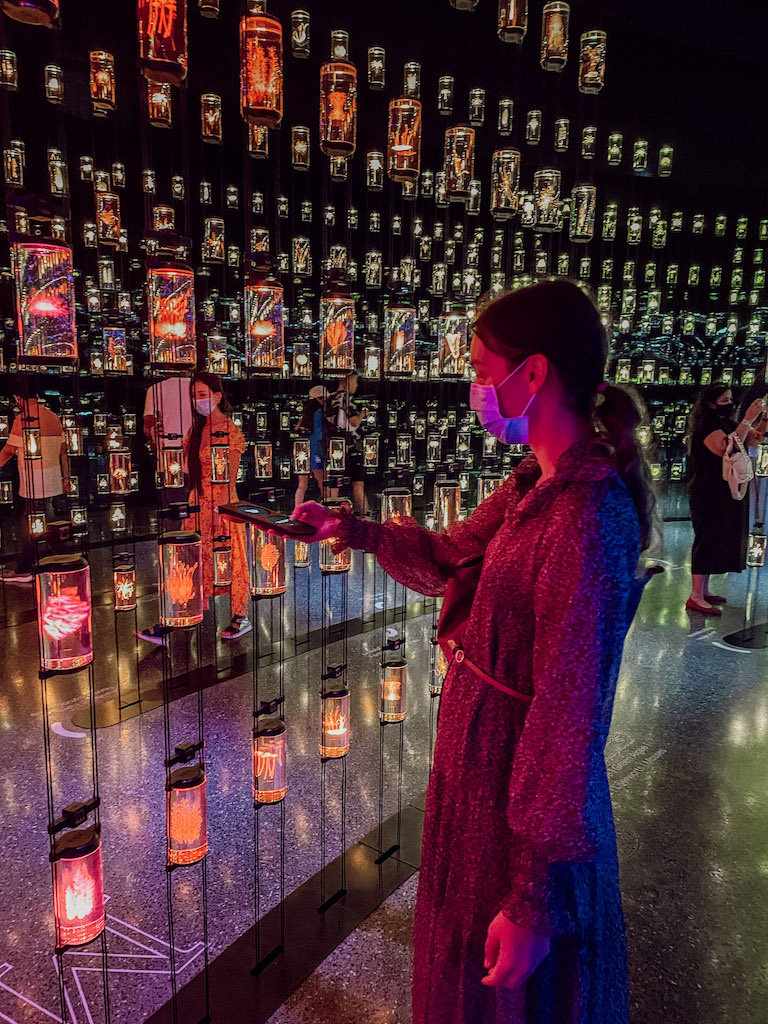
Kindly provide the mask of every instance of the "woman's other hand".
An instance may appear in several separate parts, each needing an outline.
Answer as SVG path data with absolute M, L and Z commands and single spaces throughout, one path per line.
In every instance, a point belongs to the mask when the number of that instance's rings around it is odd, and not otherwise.
M 765 407 L 764 404 L 765 401 L 762 397 L 754 400 L 748 407 L 744 415 L 744 421 L 748 421 L 750 424 L 762 416 Z
M 528 928 L 520 927 L 499 912 L 489 926 L 485 944 L 484 968 L 490 972 L 481 980 L 483 985 L 496 988 L 515 988 L 520 986 L 529 978 L 550 952 L 550 941 L 548 937 Z
M 338 523 L 338 517 L 322 505 L 313 501 L 308 501 L 297 506 L 291 515 L 291 519 L 299 521 L 313 527 L 316 532 L 308 541 L 317 542 L 328 539 L 334 536 Z

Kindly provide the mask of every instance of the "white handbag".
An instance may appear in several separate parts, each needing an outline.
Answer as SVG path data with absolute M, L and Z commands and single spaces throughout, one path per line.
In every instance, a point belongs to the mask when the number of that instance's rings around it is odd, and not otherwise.
M 748 486 L 754 475 L 752 462 L 739 436 L 734 432 L 727 437 L 727 446 L 722 461 L 722 471 L 723 479 L 728 483 L 732 497 L 736 500 L 742 500 L 747 492 Z

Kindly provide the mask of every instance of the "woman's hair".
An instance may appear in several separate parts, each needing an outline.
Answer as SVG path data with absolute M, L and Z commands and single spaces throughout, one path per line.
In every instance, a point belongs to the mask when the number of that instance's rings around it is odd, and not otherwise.
M 637 428 L 648 421 L 645 407 L 635 392 L 625 387 L 610 385 L 602 387 L 609 353 L 608 338 L 598 310 L 593 300 L 582 286 L 564 279 L 547 279 L 501 296 L 485 308 L 476 319 L 474 329 L 489 350 L 508 359 L 511 365 L 518 364 L 528 355 L 543 354 L 554 368 L 575 414 L 592 421 L 600 437 L 611 449 L 618 469 L 632 496 L 640 524 L 642 549 L 651 544 L 655 504 L 649 469 L 636 435 Z
M 200 459 L 200 447 L 202 433 L 207 419 L 196 411 L 194 401 L 194 387 L 197 382 L 203 383 L 214 393 L 221 393 L 222 397 L 219 404 L 219 409 L 227 416 L 232 410 L 224 392 L 221 381 L 218 375 L 205 371 L 196 371 L 190 379 L 190 396 L 192 407 L 192 424 L 187 454 L 190 482 L 193 488 L 199 493 L 202 481 L 202 471 Z
M 302 414 L 298 424 L 298 429 L 303 431 L 312 432 L 314 428 L 314 418 L 316 411 L 325 409 L 325 402 L 317 399 L 312 398 L 307 400 L 303 408 Z
M 730 385 L 720 382 L 702 388 L 699 392 L 689 416 L 688 425 L 688 450 L 690 454 L 693 436 L 707 414 L 712 414 L 711 404 L 715 403 L 725 392 L 730 390 Z

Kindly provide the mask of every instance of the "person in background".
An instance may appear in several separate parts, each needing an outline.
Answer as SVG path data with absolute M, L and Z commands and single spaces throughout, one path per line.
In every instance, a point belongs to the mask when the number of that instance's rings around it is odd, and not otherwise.
M 14 400 L 20 411 L 15 418 L 7 441 L 0 453 L 0 468 L 15 456 L 18 461 L 19 483 L 19 495 L 24 499 L 25 519 L 22 529 L 22 545 L 15 572 L 4 576 L 2 582 L 18 584 L 30 583 L 33 579 L 32 571 L 36 556 L 36 540 L 30 536 L 27 517 L 34 512 L 44 512 L 47 523 L 56 518 L 60 496 L 70 492 L 70 467 L 62 424 L 59 418 L 39 401 L 33 382 L 18 380 L 15 385 Z M 24 429 L 39 428 L 40 458 L 29 458 L 24 443 Z
M 231 408 L 223 392 L 220 378 L 212 373 L 197 371 L 191 379 L 190 385 L 193 407 L 192 424 L 183 441 L 185 459 L 189 469 L 190 491 L 189 500 L 191 505 L 199 505 L 200 512 L 184 520 L 182 529 L 199 531 L 202 542 L 203 595 L 208 602 L 214 593 L 214 547 L 216 538 L 227 534 L 232 557 L 231 608 L 231 623 L 220 633 L 223 640 L 234 640 L 251 631 L 252 627 L 248 619 L 249 579 L 245 527 L 223 519 L 218 512 L 218 506 L 238 500 L 236 481 L 241 459 L 246 449 L 245 437 L 230 417 Z M 218 447 L 225 464 L 218 469 L 228 473 L 228 482 L 216 483 L 212 479 L 214 450 Z M 156 626 L 139 634 L 142 638 L 158 644 L 165 643 L 161 627 Z
M 352 485 L 354 509 L 360 515 L 367 513 L 367 498 L 365 493 L 362 438 L 359 431 L 363 418 L 368 414 L 366 409 L 360 409 L 353 399 L 359 384 L 359 376 L 356 371 L 352 371 L 340 380 L 338 389 L 331 399 L 333 428 L 344 436 L 346 443 L 346 470 Z
M 309 436 L 310 450 L 309 470 L 317 483 L 321 497 L 324 497 L 325 477 L 325 460 L 326 452 L 324 434 L 326 426 L 326 410 L 328 398 L 328 390 L 323 386 L 319 385 L 311 388 L 298 425 L 298 431 Z M 299 473 L 294 506 L 301 504 L 304 500 L 309 482 L 309 473 Z
M 635 437 L 644 412 L 631 392 L 603 381 L 609 341 L 594 303 L 574 282 L 546 280 L 494 300 L 476 319 L 470 357 L 477 376 L 469 401 L 484 429 L 505 444 L 529 443 L 533 452 L 469 518 L 438 535 L 402 519 L 378 523 L 354 517 L 348 508 L 326 509 L 306 502 L 292 516 L 315 527 L 314 540 L 332 539 L 334 551 L 348 547 L 374 553 L 387 574 L 421 594 L 446 597 L 447 612 L 438 629 L 441 645 L 452 661 L 444 685 L 426 807 L 422 856 L 414 925 L 413 1022 L 423 1024 L 629 1024 L 628 966 L 615 833 L 604 753 L 624 643 L 645 581 L 637 576 L 639 554 L 652 542 L 654 501 L 648 469 Z M 467 565 L 480 566 L 476 590 L 445 591 Z M 455 608 L 472 605 L 457 635 Z
M 766 515 L 768 511 L 768 476 L 757 476 L 750 482 L 749 493 L 749 531 L 752 532 L 756 524 L 764 525 Z M 764 399 L 768 398 L 768 386 L 765 381 L 765 370 L 761 369 L 756 377 L 755 383 L 749 387 L 743 395 L 739 407 L 738 417 L 740 421 L 744 419 L 748 408 L 755 399 L 759 398 Z M 753 461 L 753 469 L 756 465 L 759 453 L 759 445 L 748 445 L 748 452 Z M 768 424 L 768 412 L 764 411 L 762 421 L 756 428 L 758 432 L 764 435 L 765 429 Z
M 143 424 L 144 433 L 150 447 L 156 458 L 158 471 L 162 466 L 161 453 L 167 449 L 182 449 L 183 440 L 192 425 L 192 406 L 189 377 L 168 377 L 147 389 L 144 407 Z M 162 488 L 161 494 L 162 508 L 168 508 L 171 503 L 187 500 L 187 486 L 180 488 Z M 185 464 L 185 480 L 187 468 Z
M 723 479 L 722 466 L 729 435 L 735 432 L 747 447 L 758 446 L 765 431 L 763 398 L 755 398 L 746 409 L 743 419 L 737 425 L 733 417 L 734 409 L 731 388 L 723 383 L 716 383 L 700 390 L 689 419 L 688 441 L 689 499 L 694 535 L 691 564 L 692 588 L 685 608 L 706 615 L 719 616 L 726 597 L 709 592 L 710 575 L 744 571 L 746 564 L 749 523 L 749 501 L 733 499 L 728 483 Z M 759 429 L 753 429 L 753 424 L 759 424 Z

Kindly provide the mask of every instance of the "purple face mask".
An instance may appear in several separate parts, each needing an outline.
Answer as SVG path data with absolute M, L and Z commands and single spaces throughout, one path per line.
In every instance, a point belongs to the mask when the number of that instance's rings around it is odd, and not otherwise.
M 500 411 L 498 391 L 511 377 L 524 367 L 528 360 L 526 359 L 517 367 L 497 386 L 472 383 L 470 387 L 470 408 L 475 412 L 482 427 L 504 444 L 529 444 L 529 418 L 527 414 L 536 393 L 531 395 L 521 414 L 515 417 L 503 417 Z

